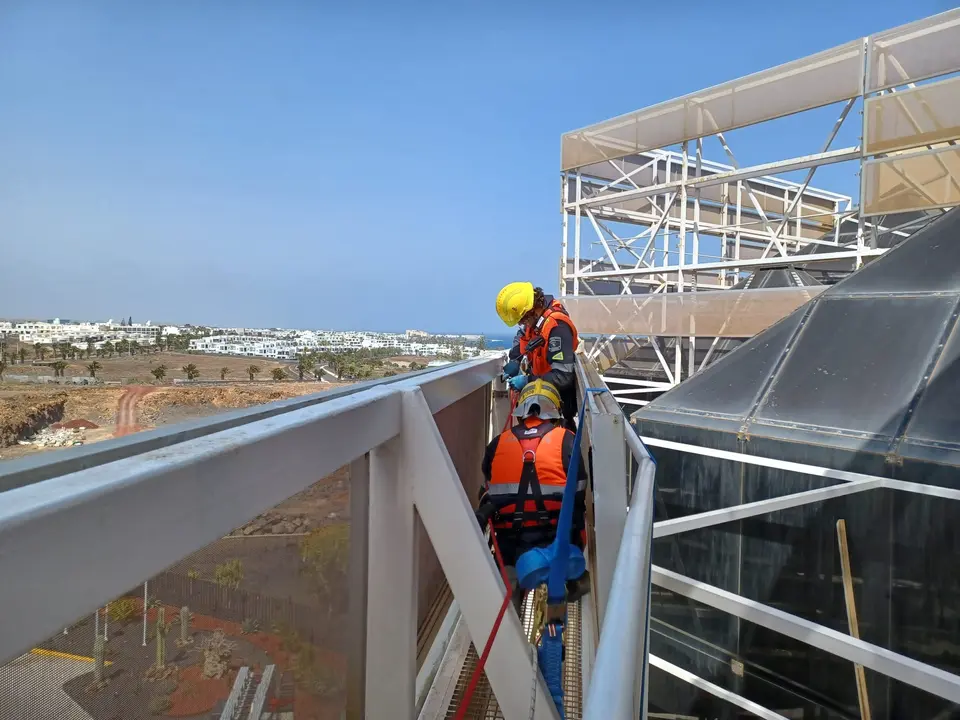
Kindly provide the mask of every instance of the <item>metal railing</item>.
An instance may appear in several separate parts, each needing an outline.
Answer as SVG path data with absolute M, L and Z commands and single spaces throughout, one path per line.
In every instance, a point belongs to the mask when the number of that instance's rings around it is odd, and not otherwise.
M 435 370 L 272 404 L 5 465 L 0 473 L 0 577 L 17 579 L 0 586 L 0 603 L 17 622 L 0 623 L 0 660 L 12 661 L 37 643 L 170 568 L 345 465 L 350 468 L 349 651 L 345 702 L 348 718 L 396 718 L 415 714 L 424 679 L 417 683 L 418 599 L 423 603 L 423 573 L 441 574 L 456 600 L 454 607 L 474 642 L 482 644 L 492 629 L 505 588 L 473 515 L 468 493 L 478 484 L 483 445 L 502 426 L 506 404 L 494 383 L 502 362 L 497 358 L 463 362 Z M 591 643 L 584 641 L 585 718 L 635 718 L 643 704 L 650 574 L 652 460 L 609 394 L 587 394 L 587 442 L 593 444 L 595 567 L 591 637 L 600 637 L 595 666 Z M 485 672 L 505 718 L 530 716 L 530 653 L 520 619 L 509 612 L 492 648 Z M 555 720 L 557 713 L 540 678 L 535 689 L 534 719 Z M 581 387 L 602 387 L 602 379 L 580 366 Z M 441 656 L 453 623 L 444 622 L 435 641 Z M 629 515 L 626 510 L 633 455 L 636 473 Z M 144 612 L 143 647 L 147 645 L 147 624 Z

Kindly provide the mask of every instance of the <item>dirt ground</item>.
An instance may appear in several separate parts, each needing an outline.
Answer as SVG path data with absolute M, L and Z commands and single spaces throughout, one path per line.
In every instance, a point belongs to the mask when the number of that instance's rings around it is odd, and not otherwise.
M 151 383 L 156 382 L 150 371 L 162 364 L 167 367 L 166 382 L 187 377 L 181 368 L 191 363 L 200 371 L 200 380 L 220 380 L 220 368 L 229 368 L 227 380 L 248 381 L 247 368 L 251 365 L 256 365 L 262 370 L 256 378 L 260 381 L 268 380 L 273 369 L 279 367 L 291 372 L 291 366 L 262 358 L 225 356 L 197 354 L 160 352 L 131 356 L 69 360 L 64 374 L 69 377 L 88 377 L 87 365 L 95 360 L 103 366 L 97 373 L 97 377 L 106 382 Z M 26 363 L 8 366 L 6 373 L 19 375 L 52 375 L 53 371 L 47 365 L 31 365 L 29 356 Z M 53 362 L 48 355 L 46 362 Z
M 158 386 L 80 387 L 0 384 L 0 461 L 55 449 L 18 444 L 18 440 L 26 440 L 42 428 L 56 422 L 83 419 L 97 424 L 99 429 L 85 432 L 82 441 L 86 444 L 150 428 L 213 415 L 228 410 L 253 406 L 342 387 L 350 383 L 286 382 L 269 382 L 246 383 L 212 386 Z

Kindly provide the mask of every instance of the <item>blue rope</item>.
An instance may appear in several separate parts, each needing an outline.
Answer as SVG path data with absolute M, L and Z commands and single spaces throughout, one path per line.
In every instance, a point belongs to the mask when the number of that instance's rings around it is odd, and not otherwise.
M 562 642 L 563 623 L 550 623 L 545 627 L 538 650 L 538 661 L 545 683 L 558 711 L 561 720 L 565 720 L 563 697 L 562 670 L 563 647 Z
M 579 465 L 581 454 L 581 439 L 588 394 L 606 392 L 606 388 L 586 388 L 583 400 L 578 416 L 578 420 L 573 449 L 567 470 L 566 481 L 554 544 L 554 550 L 548 577 L 548 604 L 556 604 L 564 602 L 566 597 L 567 565 L 570 549 L 570 539 Z
M 567 471 L 566 480 L 547 581 L 547 605 L 566 605 L 566 587 L 573 513 L 577 488 L 581 449 L 582 431 L 587 398 L 590 393 L 606 392 L 606 388 L 586 388 L 583 403 L 579 411 L 573 449 Z M 561 720 L 565 719 L 562 664 L 563 654 L 562 637 L 565 625 L 565 621 L 554 621 L 547 624 L 542 635 L 538 655 L 538 663 L 546 685 L 556 706 Z

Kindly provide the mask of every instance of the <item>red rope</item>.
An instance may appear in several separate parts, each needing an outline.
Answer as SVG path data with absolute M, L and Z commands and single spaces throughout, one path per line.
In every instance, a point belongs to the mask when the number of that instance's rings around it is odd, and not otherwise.
M 471 677 L 462 700 L 455 715 L 453 720 L 463 720 L 466 711 L 469 706 L 495 639 L 513 595 L 513 584 L 509 582 L 504 563 L 491 520 L 489 525 L 491 538 L 495 557 L 502 578 L 507 589 L 504 599 L 478 662 Z
M 518 393 L 517 393 L 511 389 L 509 392 L 510 400 L 510 409 L 505 422 L 502 432 L 505 432 L 512 427 L 513 413 L 517 405 L 518 399 Z

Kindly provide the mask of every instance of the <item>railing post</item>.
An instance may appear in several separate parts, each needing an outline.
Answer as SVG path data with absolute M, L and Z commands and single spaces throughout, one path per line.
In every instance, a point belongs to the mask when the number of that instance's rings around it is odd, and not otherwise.
M 415 519 L 411 481 L 404 470 L 407 464 L 402 456 L 402 442 L 399 436 L 370 452 L 368 577 L 365 704 L 366 718 L 373 720 L 413 719 L 415 708 L 417 626 L 417 564 L 415 548 Z
M 367 617 L 368 579 L 369 525 L 370 498 L 369 493 L 370 471 L 370 454 L 365 454 L 350 464 L 349 474 L 350 482 L 350 538 L 348 571 L 349 623 L 348 635 L 350 639 L 348 651 L 346 720 L 365 720 Z
M 498 377 L 493 380 L 491 384 L 492 392 L 492 410 L 490 414 L 490 426 L 488 430 L 488 441 L 492 440 L 495 436 L 502 432 L 510 410 L 509 390 L 505 383 Z
M 628 501 L 627 465 L 628 449 L 625 444 L 623 413 L 613 396 L 608 393 L 587 393 L 580 401 L 588 404 L 584 418 L 586 434 L 592 454 L 591 471 L 593 491 L 594 543 L 594 565 L 596 576 L 593 582 L 598 628 L 602 631 L 608 598 L 626 521 Z M 591 364 L 581 362 L 581 387 L 605 387 L 603 381 Z

